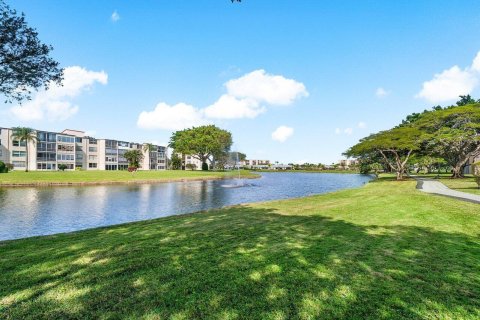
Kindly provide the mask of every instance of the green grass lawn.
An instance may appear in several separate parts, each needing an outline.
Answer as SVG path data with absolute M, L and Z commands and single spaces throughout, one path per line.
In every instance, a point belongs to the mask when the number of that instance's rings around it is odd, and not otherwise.
M 454 179 L 446 178 L 439 180 L 443 183 L 450 188 L 453 189 L 464 192 L 466 192 L 480 195 L 480 189 L 472 176 L 461 179 Z
M 4 242 L 0 244 L 0 319 L 118 319 L 371 319 L 480 319 L 480 205 L 415 191 L 415 181 L 396 182 L 379 180 L 357 189 L 304 198 L 238 206 L 205 212 L 59 235 Z
M 238 172 L 230 171 L 221 172 L 217 171 L 187 171 L 177 170 L 155 171 L 139 171 L 133 174 L 126 171 L 102 171 L 97 171 L 44 171 L 46 172 L 34 171 L 27 172 L 21 171 L 15 171 L 4 174 L 0 174 L 0 185 L 5 184 L 60 183 L 92 183 L 131 182 L 148 181 L 152 180 L 159 181 L 202 179 L 210 179 L 234 177 L 238 175 Z M 255 175 L 247 171 L 241 171 L 242 177 L 251 177 Z

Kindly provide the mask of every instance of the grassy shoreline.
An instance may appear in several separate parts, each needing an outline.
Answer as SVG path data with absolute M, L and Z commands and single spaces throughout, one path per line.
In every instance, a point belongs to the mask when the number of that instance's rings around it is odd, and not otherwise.
M 119 184 L 131 184 L 154 183 L 182 181 L 225 179 L 234 178 L 238 176 L 238 172 L 226 171 L 183 171 L 169 170 L 167 171 L 139 171 L 133 174 L 126 171 L 69 171 L 63 172 L 59 171 L 49 172 L 30 171 L 32 172 L 15 171 L 4 174 L 0 174 L 0 187 L 48 186 L 63 186 L 86 185 Z M 259 176 L 248 171 L 241 171 L 241 178 L 255 178 Z
M 200 318 L 241 319 L 336 318 L 405 319 L 432 318 L 477 319 L 480 315 L 480 239 L 478 235 L 480 220 L 479 205 L 423 193 L 415 189 L 415 181 L 387 181 L 380 179 L 360 188 L 302 198 L 242 205 L 198 213 L 50 236 L 0 242 L 0 319 L 75 318 L 185 319 Z

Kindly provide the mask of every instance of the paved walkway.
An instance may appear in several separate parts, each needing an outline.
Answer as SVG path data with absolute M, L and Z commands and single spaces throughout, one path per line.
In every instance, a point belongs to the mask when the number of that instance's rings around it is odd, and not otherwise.
M 480 195 L 471 194 L 450 189 L 442 183 L 438 181 L 429 179 L 414 177 L 417 181 L 417 189 L 418 189 L 424 192 L 436 194 L 455 198 L 460 200 L 472 202 L 480 204 Z

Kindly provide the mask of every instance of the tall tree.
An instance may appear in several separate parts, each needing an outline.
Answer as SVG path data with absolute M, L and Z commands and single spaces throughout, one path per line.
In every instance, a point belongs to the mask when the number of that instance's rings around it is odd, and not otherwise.
M 139 149 L 133 149 L 125 152 L 124 157 L 129 163 L 129 167 L 136 169 L 137 169 L 140 167 L 140 163 L 143 159 L 144 156 L 143 155 L 142 151 Z
M 219 128 L 213 125 L 205 125 L 207 126 L 194 127 L 192 128 L 174 132 L 171 136 L 169 146 L 177 152 L 194 157 L 202 162 L 202 170 L 208 169 L 207 160 L 213 161 L 213 157 L 229 151 L 232 144 L 232 137 L 230 132 Z
M 462 170 L 470 157 L 475 157 L 480 155 L 480 104 L 471 104 L 430 112 L 417 121 L 415 125 L 419 128 L 429 133 L 431 137 L 425 146 L 427 150 L 434 156 L 443 158 L 453 169 L 453 178 L 458 178 L 463 176 Z
M 176 170 L 180 170 L 182 167 L 182 160 L 180 156 L 179 156 L 177 152 L 173 151 L 172 154 L 170 161 L 170 163 L 171 169 Z
M 63 70 L 59 67 L 59 63 L 49 56 L 52 46 L 41 43 L 38 38 L 38 34 L 35 29 L 28 26 L 23 13 L 19 15 L 16 11 L 9 8 L 3 0 L 0 0 L 0 94 L 4 95 L 7 102 L 15 101 L 20 102 L 25 99 L 30 99 L 32 90 L 36 90 L 42 86 L 46 88 L 52 83 L 60 84 L 63 76 Z
M 36 132 L 34 129 L 26 127 L 15 127 L 17 128 L 13 128 L 12 137 L 12 139 L 17 140 L 20 142 L 25 142 L 26 148 L 26 164 L 25 171 L 28 172 L 29 166 L 29 156 L 28 147 L 29 143 L 31 143 L 35 144 L 37 140 L 37 137 Z
M 403 126 L 373 134 L 365 138 L 345 152 L 345 155 L 357 157 L 374 157 L 380 154 L 386 163 L 396 174 L 397 181 L 403 179 L 406 172 L 406 165 L 410 157 L 414 151 L 420 150 L 421 144 L 423 139 L 424 133 L 415 127 Z

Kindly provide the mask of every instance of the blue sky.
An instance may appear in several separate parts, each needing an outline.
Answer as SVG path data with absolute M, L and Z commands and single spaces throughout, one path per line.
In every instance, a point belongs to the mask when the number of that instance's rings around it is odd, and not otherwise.
M 236 147 L 250 157 L 283 162 L 314 162 L 331 163 L 341 158 L 341 153 L 365 135 L 396 125 L 408 114 L 439 104 L 446 105 L 454 102 L 458 94 L 471 94 L 479 98 L 480 58 L 475 60 L 480 48 L 480 5 L 475 1 L 291 1 L 246 0 L 232 4 L 230 0 L 162 1 L 42 1 L 6 0 L 10 6 L 25 13 L 29 24 L 37 28 L 42 41 L 54 46 L 53 56 L 68 70 L 69 84 L 62 89 L 39 93 L 31 103 L 22 106 L 4 105 L 0 108 L 0 126 L 29 126 L 48 130 L 85 129 L 99 138 L 167 143 L 173 129 L 190 124 L 213 123 L 232 132 Z

